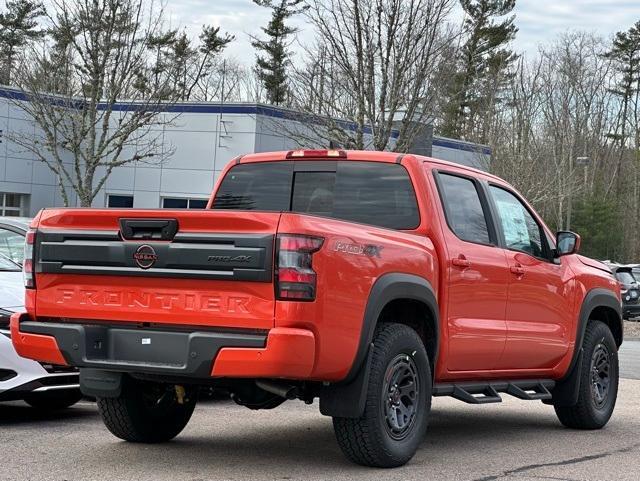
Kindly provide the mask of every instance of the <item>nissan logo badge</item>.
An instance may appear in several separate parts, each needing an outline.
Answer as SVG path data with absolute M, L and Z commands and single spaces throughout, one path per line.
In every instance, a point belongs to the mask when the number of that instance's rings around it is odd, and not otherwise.
M 158 257 L 154 249 L 149 245 L 144 244 L 138 247 L 133 255 L 135 262 L 140 268 L 144 269 L 148 269 L 152 267 L 155 263 L 157 261 Z

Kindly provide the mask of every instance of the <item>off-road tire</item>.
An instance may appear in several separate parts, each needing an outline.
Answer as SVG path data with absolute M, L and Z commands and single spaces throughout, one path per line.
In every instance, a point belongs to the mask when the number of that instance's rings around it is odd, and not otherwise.
M 77 403 L 82 397 L 82 395 L 79 389 L 66 389 L 62 390 L 55 390 L 47 392 L 25 394 L 24 401 L 35 409 L 46 411 L 63 410 Z
M 609 327 L 600 321 L 590 320 L 587 326 L 583 342 L 583 354 L 580 369 L 580 384 L 577 404 L 573 406 L 554 406 L 558 418 L 563 425 L 570 428 L 588 430 L 599 429 L 606 425 L 612 414 L 615 406 L 618 388 L 619 372 L 617 348 L 615 341 Z M 608 355 L 609 366 L 608 371 L 609 382 L 606 398 L 598 400 L 597 391 L 592 378 L 592 360 L 604 349 Z
M 121 396 L 112 398 L 97 398 L 98 409 L 104 423 L 108 430 L 117 437 L 126 441 L 144 443 L 157 443 L 169 441 L 175 437 L 184 429 L 191 417 L 197 401 L 197 390 L 193 388 L 187 388 L 181 404 L 174 385 L 128 379 L 124 380 Z
M 334 429 L 339 446 L 348 459 L 363 466 L 390 468 L 404 465 L 412 458 L 425 436 L 431 403 L 432 387 L 432 380 L 428 357 L 423 343 L 417 333 L 408 326 L 395 323 L 384 323 L 378 327 L 374 337 L 366 403 L 363 416 L 359 418 L 333 418 Z M 411 363 L 416 373 L 417 382 L 415 410 L 412 424 L 405 426 L 406 430 L 400 439 L 394 439 L 385 409 L 390 398 L 387 388 L 390 371 L 398 361 Z

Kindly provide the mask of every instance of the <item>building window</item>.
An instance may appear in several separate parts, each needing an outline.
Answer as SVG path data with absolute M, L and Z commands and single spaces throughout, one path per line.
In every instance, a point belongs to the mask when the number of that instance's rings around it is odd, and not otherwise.
M 108 201 L 107 206 L 110 208 L 133 208 L 133 201 L 134 197 L 131 195 L 108 195 Z
M 0 215 L 5 216 L 18 217 L 23 215 L 24 195 L 13 193 L 0 193 Z
M 198 199 L 176 198 L 163 198 L 162 207 L 168 209 L 202 209 L 206 208 L 207 203 L 209 199 Z

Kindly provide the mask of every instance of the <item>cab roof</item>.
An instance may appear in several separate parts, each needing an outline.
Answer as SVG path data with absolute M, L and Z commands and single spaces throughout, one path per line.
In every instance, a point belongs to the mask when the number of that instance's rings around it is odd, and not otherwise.
M 343 160 L 356 161 L 368 161 L 394 163 L 399 163 L 404 159 L 408 160 L 412 158 L 422 162 L 460 169 L 476 175 L 493 179 L 497 181 L 504 182 L 504 180 L 490 173 L 471 167 L 456 163 L 430 157 L 423 156 L 415 154 L 405 154 L 394 152 L 383 151 L 349 150 L 334 149 L 328 150 L 301 150 L 277 151 L 247 154 L 247 155 L 236 157 L 235 163 L 247 163 L 289 160 L 294 161 L 306 161 L 310 160 L 319 161 L 325 160 L 330 161 L 339 161 Z M 301 153 L 297 157 L 294 153 Z M 307 153 L 310 155 L 301 155 Z

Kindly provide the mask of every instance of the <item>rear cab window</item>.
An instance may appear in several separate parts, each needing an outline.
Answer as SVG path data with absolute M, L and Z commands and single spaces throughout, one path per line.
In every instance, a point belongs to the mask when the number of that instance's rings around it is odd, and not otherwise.
M 399 164 L 361 161 L 318 162 L 310 161 L 278 161 L 272 162 L 240 164 L 231 168 L 222 181 L 213 202 L 212 209 L 239 210 L 286 211 L 315 215 L 400 230 L 410 230 L 418 227 L 420 219 L 415 192 L 407 170 Z
M 288 210 L 291 192 L 290 185 L 292 173 L 292 162 L 286 162 L 240 164 L 228 171 L 215 196 L 213 209 L 238 210 L 254 210 L 277 211 Z

